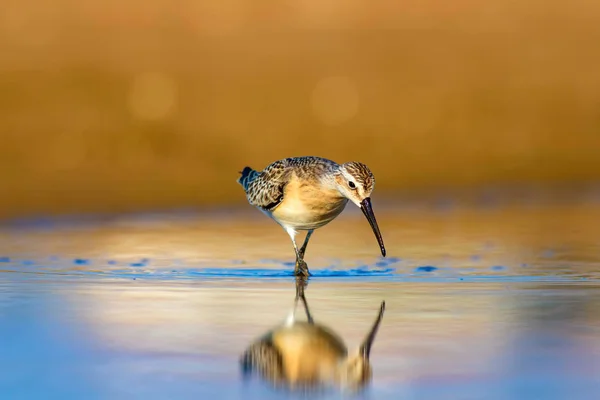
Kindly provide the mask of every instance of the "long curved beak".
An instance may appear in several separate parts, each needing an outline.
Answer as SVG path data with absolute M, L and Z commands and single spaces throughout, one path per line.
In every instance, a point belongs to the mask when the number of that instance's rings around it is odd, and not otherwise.
M 367 197 L 359 204 L 361 204 L 360 208 L 369 222 L 377 239 L 380 246 L 382 256 L 384 257 L 386 256 L 386 252 L 383 240 L 380 232 L 378 226 L 376 219 L 371 206 L 371 201 L 369 197 Z
M 385 309 L 385 300 L 381 304 L 379 312 L 377 317 L 371 329 L 364 340 L 359 349 L 359 353 L 366 359 L 369 359 L 370 353 L 371 348 L 377 333 L 379 327 L 382 320 Z

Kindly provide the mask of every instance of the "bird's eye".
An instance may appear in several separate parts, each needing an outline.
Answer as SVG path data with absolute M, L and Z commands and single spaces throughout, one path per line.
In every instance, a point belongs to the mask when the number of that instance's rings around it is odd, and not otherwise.
M 351 181 L 349 181 L 348 184 L 350 188 L 355 189 L 356 187 L 355 183 Z

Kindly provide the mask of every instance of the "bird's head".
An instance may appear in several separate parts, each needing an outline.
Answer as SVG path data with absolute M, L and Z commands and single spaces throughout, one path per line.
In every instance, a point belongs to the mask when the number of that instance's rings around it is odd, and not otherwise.
M 348 199 L 361 209 L 369 222 L 378 241 L 383 256 L 385 257 L 386 251 L 376 219 L 372 209 L 370 196 L 375 186 L 375 180 L 374 176 L 368 167 L 362 163 L 353 161 L 342 164 L 339 168 L 339 172 L 335 177 L 335 183 L 341 195 Z
M 366 165 L 359 162 L 349 162 L 339 166 L 339 174 L 336 175 L 336 182 L 338 189 L 342 195 L 351 201 L 360 208 L 361 202 L 370 197 L 375 185 L 375 180 L 374 176 L 370 170 Z

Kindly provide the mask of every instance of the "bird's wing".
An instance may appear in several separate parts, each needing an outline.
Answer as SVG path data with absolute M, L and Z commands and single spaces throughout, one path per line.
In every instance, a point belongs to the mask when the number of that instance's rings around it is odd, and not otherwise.
M 264 339 L 252 344 L 243 354 L 240 361 L 244 377 L 256 372 L 264 379 L 269 380 L 274 383 L 280 382 L 284 376 L 283 363 L 283 359 L 281 354 L 270 339 Z
M 289 181 L 292 172 L 288 165 L 288 160 L 284 159 L 275 162 L 266 167 L 256 178 L 249 183 L 248 188 L 246 192 L 247 198 L 250 204 L 268 211 L 275 209 L 283 200 L 284 196 L 284 189 Z

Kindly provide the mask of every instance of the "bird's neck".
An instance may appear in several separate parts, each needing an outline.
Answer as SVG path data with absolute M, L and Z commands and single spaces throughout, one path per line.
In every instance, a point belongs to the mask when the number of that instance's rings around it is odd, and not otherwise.
M 321 185 L 324 189 L 334 191 L 339 193 L 341 197 L 345 197 L 342 193 L 339 188 L 339 184 L 337 180 L 340 174 L 341 173 L 337 170 L 323 176 L 320 181 Z

